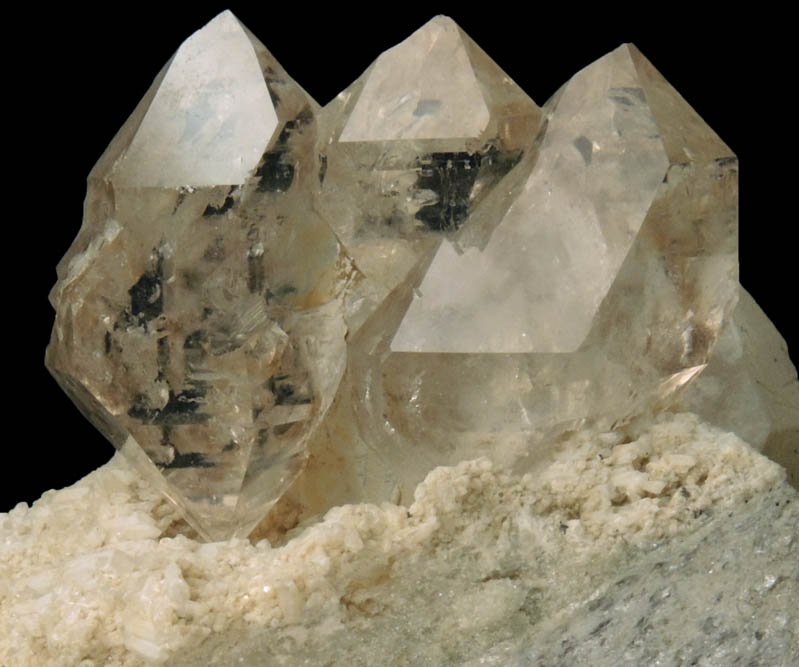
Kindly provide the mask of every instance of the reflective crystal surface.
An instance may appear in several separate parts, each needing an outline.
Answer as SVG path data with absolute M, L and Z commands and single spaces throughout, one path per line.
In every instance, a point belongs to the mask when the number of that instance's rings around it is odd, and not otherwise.
M 83 228 L 58 268 L 59 280 L 50 297 L 57 314 L 47 358 L 48 367 L 87 415 L 117 446 L 145 454 L 134 459 L 185 512 L 189 521 L 207 540 L 247 534 L 295 477 L 307 456 L 305 442 L 328 408 L 344 368 L 344 331 L 339 292 L 350 267 L 332 230 L 313 213 L 306 194 L 314 180 L 313 147 L 317 139 L 318 105 L 289 77 L 268 51 L 227 11 L 190 38 L 179 49 L 90 174 Z
M 714 425 L 737 434 L 743 439 L 786 468 L 789 482 L 799 488 L 799 387 L 796 369 L 791 362 L 786 342 L 748 292 L 741 287 L 739 300 L 731 318 L 726 321 L 707 368 L 686 390 L 677 407 L 695 412 Z
M 533 150 L 540 123 L 540 109 L 451 19 L 437 16 L 400 44 L 382 54 L 363 75 L 325 107 L 319 119 L 326 139 L 320 146 L 320 187 L 316 197 L 317 206 L 359 269 L 358 280 L 349 289 L 347 320 L 352 334 L 387 295 L 428 264 L 442 242 L 461 238 L 468 226 L 473 245 L 510 203 L 510 196 L 491 196 L 500 181 L 503 189 L 513 189 L 513 168 Z M 482 224 L 471 218 L 480 215 Z
M 443 238 L 433 254 L 389 296 L 349 342 L 349 366 L 353 380 L 353 410 L 365 441 L 382 452 L 407 492 L 431 466 L 485 454 L 519 465 L 541 453 L 538 446 L 566 431 L 590 424 L 607 431 L 669 403 L 675 392 L 700 373 L 737 295 L 737 161 L 730 150 L 635 48 L 626 44 L 579 72 L 545 106 L 538 144 L 516 168 L 524 173 L 521 188 L 506 191 L 487 216 L 491 223 L 476 245 L 459 244 L 459 237 Z M 469 235 L 471 227 L 482 223 L 480 206 L 460 224 L 458 234 Z
M 175 503 L 202 537 L 213 540 L 248 534 L 281 497 L 299 513 L 321 511 L 338 501 L 408 499 L 414 486 L 434 466 L 482 455 L 523 470 L 545 453 L 545 442 L 585 425 L 611 430 L 670 406 L 713 360 L 714 345 L 730 325 L 737 298 L 737 160 L 730 150 L 633 45 L 624 45 L 578 72 L 540 109 L 452 20 L 439 16 L 378 57 L 362 76 L 322 109 L 290 78 L 262 44 L 227 11 L 183 43 L 89 175 L 83 227 L 62 261 L 51 299 L 57 313 L 46 365 L 88 418 Z M 691 405 L 700 412 L 711 404 L 699 397 Z

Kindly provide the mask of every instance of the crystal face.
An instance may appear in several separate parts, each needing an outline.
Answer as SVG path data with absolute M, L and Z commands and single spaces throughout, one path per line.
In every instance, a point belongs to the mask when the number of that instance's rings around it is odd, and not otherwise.
M 319 118 L 326 141 L 320 142 L 320 185 L 315 195 L 317 206 L 358 267 L 358 277 L 347 296 L 347 320 L 352 335 L 390 292 L 407 281 L 418 267 L 429 262 L 443 239 L 455 239 L 469 228 L 476 239 L 509 205 L 510 197 L 491 197 L 500 180 L 504 188 L 511 187 L 510 171 L 533 147 L 540 124 L 540 108 L 448 18 L 436 17 L 399 45 L 382 54 L 363 75 L 325 107 Z M 473 219 L 478 209 L 482 209 L 480 222 Z
M 346 328 L 337 302 L 350 265 L 331 229 L 314 213 L 306 194 L 316 179 L 313 161 L 319 108 L 233 15 L 226 11 L 183 44 L 90 174 L 83 229 L 58 268 L 59 280 L 50 297 L 58 312 L 46 363 L 61 384 L 114 444 L 132 452 L 138 465 L 182 508 L 191 524 L 208 540 L 248 533 L 301 469 L 306 455 L 305 442 L 327 410 L 344 369 Z
M 669 405 L 704 369 L 737 301 L 737 162 L 732 152 L 634 47 L 626 44 L 577 73 L 540 109 L 451 19 L 437 16 L 403 42 L 381 55 L 361 77 L 322 109 L 228 11 L 184 42 L 89 175 L 83 227 L 62 261 L 51 297 L 57 315 L 45 362 L 55 377 L 92 422 L 178 506 L 204 539 L 247 535 L 294 483 L 305 505 L 320 510 L 333 501 L 403 499 L 432 467 L 483 454 L 517 468 L 531 465 L 547 440 L 586 424 L 608 430 Z

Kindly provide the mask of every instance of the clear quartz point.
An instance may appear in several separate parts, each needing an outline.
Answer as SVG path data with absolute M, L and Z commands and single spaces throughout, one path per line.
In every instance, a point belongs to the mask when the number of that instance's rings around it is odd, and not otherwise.
M 184 512 L 189 522 L 204 538 L 215 540 L 248 533 L 301 470 L 307 455 L 305 443 L 331 403 L 344 368 L 344 328 L 339 301 L 340 286 L 350 268 L 331 229 L 306 205 L 319 107 L 230 12 L 224 12 L 184 42 L 90 174 L 83 228 L 59 267 L 59 281 L 50 295 L 57 314 L 46 362 L 52 373 L 88 416 L 122 451 L 145 453 L 130 457 Z
M 291 79 L 262 44 L 228 11 L 184 41 L 89 175 L 83 225 L 60 265 L 50 299 L 57 313 L 46 365 L 83 412 L 183 513 L 203 539 L 247 536 L 279 500 L 274 516 L 309 516 L 342 502 L 408 500 L 415 485 L 432 467 L 482 455 L 515 469 L 528 469 L 547 452 L 546 444 L 576 428 L 616 429 L 672 406 L 687 407 L 779 454 L 799 426 L 799 383 L 785 350 L 771 366 L 762 361 L 780 337 L 737 280 L 737 160 L 731 151 L 633 45 L 624 45 L 579 71 L 541 109 L 450 19 L 438 16 L 376 59 L 360 78 L 322 109 Z
M 348 288 L 348 325 L 353 334 L 384 298 L 422 264 L 428 263 L 442 241 L 464 233 L 464 226 L 483 227 L 502 214 L 510 199 L 496 196 L 497 185 L 513 189 L 513 170 L 533 150 L 540 123 L 540 108 L 450 19 L 439 15 L 401 43 L 379 56 L 363 75 L 325 107 L 320 117 L 326 139 L 320 146 L 322 167 L 317 204 L 359 269 L 359 278 Z M 481 207 L 486 209 L 480 221 L 471 217 Z M 479 238 L 480 228 L 469 231 L 471 235 Z
M 498 212 L 482 244 L 466 246 L 455 237 L 443 238 L 433 253 L 385 298 L 378 310 L 349 341 L 349 367 L 360 430 L 401 475 L 400 486 L 408 493 L 429 468 L 488 453 L 499 461 L 526 466 L 540 455 L 543 444 L 570 430 L 588 425 L 607 431 L 667 404 L 680 389 L 701 373 L 737 297 L 737 161 L 729 149 L 633 46 L 624 45 L 576 74 L 544 107 L 543 127 L 536 146 L 517 167 L 526 174 L 521 187 L 509 192 L 508 201 L 492 202 Z M 472 224 L 468 216 L 459 224 L 464 231 Z

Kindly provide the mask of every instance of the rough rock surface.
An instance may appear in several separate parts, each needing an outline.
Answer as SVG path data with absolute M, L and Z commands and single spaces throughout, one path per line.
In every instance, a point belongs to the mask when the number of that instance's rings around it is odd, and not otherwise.
M 22 504 L 0 517 L 0 664 L 5 666 L 262 665 L 639 665 L 643 664 L 750 665 L 794 665 L 799 659 L 799 496 L 785 481 L 785 471 L 734 436 L 704 424 L 691 414 L 667 416 L 630 443 L 613 434 L 580 433 L 558 444 L 552 460 L 522 478 L 501 473 L 485 459 L 434 470 L 417 489 L 413 505 L 343 505 L 272 542 L 240 539 L 201 545 L 169 504 L 118 457 L 68 489 L 48 492 L 31 507 Z

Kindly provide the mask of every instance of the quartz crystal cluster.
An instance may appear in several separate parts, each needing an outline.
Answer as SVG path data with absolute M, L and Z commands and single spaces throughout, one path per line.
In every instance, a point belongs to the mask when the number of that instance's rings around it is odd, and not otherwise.
M 624 45 L 577 73 L 540 109 L 450 18 L 436 17 L 400 44 L 385 52 L 348 88 L 322 109 L 230 12 L 223 13 L 183 43 L 90 173 L 82 229 L 62 261 L 51 297 L 57 315 L 46 360 L 52 373 L 89 419 L 171 499 L 203 538 L 213 540 L 249 533 L 320 451 L 330 476 L 357 480 L 358 499 L 403 498 L 432 467 L 482 455 L 522 470 L 543 454 L 544 443 L 585 425 L 608 431 L 669 406 L 704 370 L 738 300 L 737 261 L 737 160 L 732 152 L 633 45 Z M 721 363 L 722 373 L 736 373 L 736 355 Z

